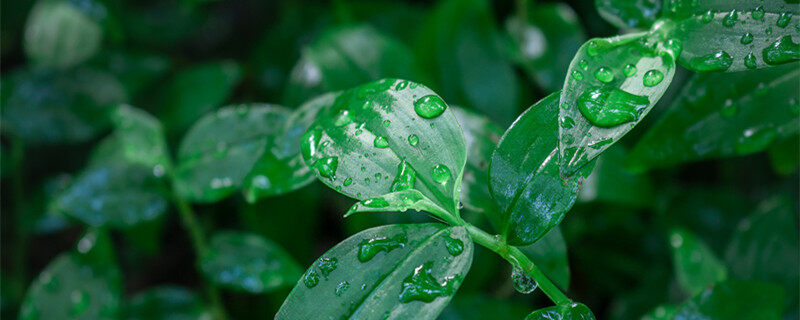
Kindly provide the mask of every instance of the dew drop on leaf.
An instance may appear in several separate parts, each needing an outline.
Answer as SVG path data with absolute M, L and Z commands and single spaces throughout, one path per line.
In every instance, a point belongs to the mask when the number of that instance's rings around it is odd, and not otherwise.
M 737 106 L 735 105 L 732 99 L 726 99 L 721 109 L 720 108 L 720 112 L 723 117 L 730 118 L 736 115 L 736 114 L 738 110 Z
M 464 245 L 462 241 L 458 239 L 452 238 L 448 235 L 443 238 L 445 239 L 444 240 L 445 246 L 447 250 L 452 256 L 456 256 L 460 255 L 463 251 L 463 247 Z
M 738 20 L 738 12 L 735 8 L 728 13 L 728 14 L 723 17 L 722 24 L 725 27 L 730 28 L 734 26 Z
M 765 63 L 772 65 L 780 64 L 800 59 L 800 44 L 794 43 L 789 35 L 782 37 L 763 49 L 762 54 Z
M 689 62 L 690 66 L 694 69 L 700 71 L 725 71 L 731 66 L 733 62 L 733 58 L 727 52 L 723 51 L 719 51 L 714 53 L 702 56 L 692 58 Z
M 701 22 L 706 23 L 706 24 L 712 21 L 714 16 L 714 11 L 712 10 L 708 10 L 703 14 L 701 18 Z
M 313 269 L 309 269 L 309 271 L 304 275 L 303 280 L 304 285 L 308 288 L 312 288 L 316 286 L 318 283 L 320 279 L 319 280 L 319 275 Z
M 390 238 L 385 237 L 369 239 L 366 239 L 361 242 L 359 247 L 358 260 L 361 262 L 365 262 L 369 261 L 373 258 L 380 252 L 384 252 L 388 253 L 395 249 L 404 248 L 408 238 L 402 233 Z
M 745 155 L 762 150 L 768 146 L 776 137 L 777 133 L 773 127 L 769 126 L 763 126 L 765 127 L 754 128 L 750 128 L 744 131 L 737 141 L 734 147 L 736 152 L 741 155 Z
M 312 167 L 318 169 L 320 176 L 327 178 L 331 178 L 331 179 L 335 177 L 335 173 L 338 167 L 338 157 L 328 157 L 317 160 L 313 163 Z
M 419 99 L 414 102 L 414 107 L 415 111 L 420 117 L 428 119 L 436 118 L 444 112 L 447 106 L 443 100 L 437 95 L 432 94 L 423 97 Z
M 752 11 L 751 15 L 753 19 L 758 20 L 762 19 L 763 18 L 765 14 L 765 10 L 763 6 L 758 6 Z
M 338 268 L 338 259 L 334 257 L 330 258 L 320 258 L 317 263 L 317 266 L 323 276 L 327 278 L 331 273 L 332 272 Z
M 744 45 L 752 43 L 753 39 L 754 41 L 754 36 L 752 33 L 748 32 L 744 34 L 743 34 L 740 40 L 740 43 Z
M 343 183 L 344 186 L 348 186 L 352 184 L 352 178 L 348 178 L 350 177 L 346 178 L 344 182 Z
M 608 83 L 614 80 L 614 75 L 612 70 L 608 68 L 604 67 L 599 67 L 596 71 L 594 75 L 596 79 L 604 83 Z
M 776 25 L 781 28 L 785 28 L 789 23 L 791 19 L 793 13 L 789 12 L 784 12 L 783 14 L 782 12 L 776 22 Z
M 649 105 L 649 99 L 645 96 L 635 95 L 614 87 L 596 87 L 589 88 L 580 95 L 577 100 L 578 107 L 581 114 L 589 120 L 594 125 L 600 127 L 613 127 L 625 123 L 637 120 L 639 116 L 639 112 L 644 109 Z
M 385 137 L 381 136 L 376 136 L 373 142 L 374 147 L 379 148 L 387 148 L 389 147 L 389 143 L 387 139 Z
M 346 291 L 350 288 L 350 286 L 349 282 L 345 281 L 343 281 L 339 283 L 335 289 L 335 294 L 336 296 L 340 296 Z
M 521 267 L 515 266 L 513 268 L 511 277 L 515 290 L 523 294 L 529 294 L 533 292 L 538 286 L 538 285 L 534 279 L 522 271 Z
M 382 123 L 384 126 L 385 127 L 389 127 L 391 123 L 391 121 L 387 119 L 382 122 Z
M 389 202 L 382 198 L 378 197 L 379 198 L 374 198 L 365 200 L 362 204 L 366 207 L 375 208 L 384 208 L 389 206 L 390 204 Z
M 561 119 L 561 127 L 565 129 L 570 129 L 574 127 L 575 126 L 575 122 L 571 117 L 567 116 L 565 116 L 565 117 Z
M 454 294 L 453 284 L 447 280 L 441 284 L 433 277 L 432 272 L 433 262 L 429 261 L 415 268 L 413 273 L 403 280 L 402 289 L 398 299 L 403 303 L 415 301 L 420 301 L 428 303 L 433 301 L 436 297 L 448 296 Z
M 755 69 L 757 66 L 756 58 L 754 54 L 751 52 L 749 53 L 744 58 L 744 65 L 749 69 Z
M 627 77 L 633 76 L 637 71 L 637 67 L 632 64 L 628 64 L 624 67 L 623 72 Z
M 573 70 L 571 74 L 572 78 L 578 81 L 582 80 L 583 78 L 583 74 L 580 72 L 576 70 Z
M 394 192 L 408 190 L 413 188 L 415 183 L 416 172 L 414 170 L 406 161 L 402 161 L 398 166 L 398 171 L 396 176 L 391 186 L 391 191 Z
M 414 134 L 412 134 L 408 136 L 408 142 L 411 146 L 415 146 L 418 144 L 419 140 L 418 136 Z
M 432 168 L 431 173 L 433 180 L 437 182 L 438 183 L 443 184 L 447 183 L 450 179 L 451 177 L 451 173 L 448 167 L 442 164 L 439 164 Z
M 643 79 L 643 84 L 647 87 L 652 87 L 658 85 L 663 80 L 664 76 L 662 72 L 658 70 L 653 69 L 646 72 Z

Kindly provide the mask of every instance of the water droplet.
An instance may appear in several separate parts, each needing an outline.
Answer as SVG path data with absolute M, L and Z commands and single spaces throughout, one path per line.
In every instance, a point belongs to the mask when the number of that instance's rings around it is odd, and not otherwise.
M 454 292 L 453 283 L 449 281 L 439 284 L 437 280 L 433 277 L 432 272 L 433 262 L 427 262 L 414 269 L 413 273 L 403 280 L 402 289 L 398 299 L 403 303 L 415 301 L 422 301 L 428 303 L 439 297 L 452 295 Z
M 445 110 L 447 106 L 443 100 L 438 96 L 433 94 L 422 97 L 414 102 L 414 108 L 416 113 L 421 117 L 426 119 L 430 119 L 435 118 L 442 114 Z
M 773 127 L 769 126 L 762 126 L 764 127 L 750 128 L 744 131 L 737 141 L 734 148 L 737 153 L 741 155 L 750 154 L 765 149 L 776 138 L 777 134 Z
M 319 282 L 320 278 L 318 274 L 314 271 L 312 266 L 304 276 L 303 278 L 303 282 L 307 288 L 312 288 L 316 286 Z
M 590 40 L 586 45 L 586 51 L 589 56 L 596 56 L 599 52 L 600 50 L 600 46 L 597 40 Z
M 88 293 L 82 290 L 73 290 L 70 294 L 70 299 L 71 305 L 69 313 L 71 317 L 75 317 L 79 316 L 85 312 L 89 308 L 90 302 L 90 297 Z
M 751 15 L 753 19 L 758 20 L 762 19 L 763 18 L 765 14 L 765 10 L 763 6 L 758 6 L 752 11 Z
M 614 80 L 614 75 L 612 70 L 608 68 L 604 67 L 599 67 L 596 71 L 594 75 L 596 79 L 602 82 L 607 83 L 608 83 Z
M 565 116 L 565 117 L 561 119 L 561 127 L 565 129 L 570 129 L 574 127 L 575 126 L 575 122 L 571 117 L 567 116 Z
M 588 63 L 585 59 L 581 59 L 579 63 L 580 68 L 584 70 L 588 70 Z
M 580 72 L 576 70 L 573 70 L 571 73 L 572 78 L 578 81 L 582 80 L 583 78 L 583 74 Z
M 637 71 L 637 67 L 632 64 L 628 64 L 624 67 L 623 72 L 627 77 L 633 76 Z
M 443 184 L 447 183 L 450 179 L 451 177 L 451 173 L 448 167 L 442 164 L 439 164 L 432 168 L 431 173 L 433 180 L 437 182 L 438 183 Z
M 325 278 L 327 278 L 331 273 L 332 272 L 337 269 L 338 265 L 338 259 L 334 257 L 332 258 L 320 258 L 317 263 L 317 266 L 320 271 Z
M 346 126 L 347 125 L 353 123 L 353 120 L 348 110 L 343 110 L 337 114 L 337 116 L 334 121 L 334 125 L 338 127 Z
M 453 256 L 457 256 L 461 254 L 463 252 L 464 246 L 463 242 L 461 240 L 450 237 L 450 235 L 446 235 L 444 239 L 445 246 L 448 252 Z
M 643 79 L 643 84 L 647 87 L 652 87 L 657 85 L 662 82 L 664 76 L 662 72 L 658 70 L 653 69 L 646 72 Z
M 352 178 L 348 177 L 348 179 L 347 177 L 343 183 L 344 186 L 348 186 L 352 184 Z
M 785 28 L 789 23 L 793 14 L 790 12 L 784 12 L 783 14 L 782 12 L 776 22 L 776 25 L 781 28 Z
M 514 265 L 511 276 L 515 290 L 523 294 L 529 294 L 533 292 L 538 286 L 537 282 L 531 277 L 523 272 L 521 268 Z
M 722 24 L 725 27 L 730 28 L 734 26 L 738 20 L 738 12 L 735 8 L 728 13 L 728 14 L 723 17 Z
M 407 81 L 403 80 L 405 81 L 401 81 L 395 86 L 395 90 L 397 91 L 400 91 L 406 88 L 408 84 L 408 81 Z
M 733 59 L 727 52 L 723 51 L 719 51 L 714 53 L 702 56 L 695 57 L 690 59 L 689 63 L 692 68 L 699 71 L 724 71 L 728 69 L 733 63 Z
M 383 127 L 387 127 L 390 126 L 391 122 L 391 121 L 387 119 L 388 120 L 385 120 L 381 123 L 385 126 Z
M 708 10 L 703 14 L 701 18 L 701 22 L 706 23 L 706 24 L 712 21 L 714 16 L 714 11 L 712 10 Z
M 382 251 L 388 253 L 395 249 L 404 248 L 407 241 L 407 236 L 403 233 L 402 233 L 390 238 L 385 237 L 369 239 L 366 239 L 361 242 L 359 247 L 358 260 L 361 262 L 365 262 L 369 261 Z
M 389 143 L 387 139 L 385 137 L 381 136 L 376 136 L 373 142 L 374 147 L 379 148 L 387 148 L 389 147 Z
M 413 188 L 415 183 L 415 179 L 416 173 L 412 167 L 405 161 L 401 161 L 398 167 L 398 171 L 396 176 L 391 186 L 391 191 L 394 192 L 408 190 Z
M 755 55 L 751 52 L 744 58 L 744 65 L 749 69 L 753 69 L 757 68 L 757 63 Z
M 350 286 L 349 282 L 345 281 L 343 281 L 339 283 L 335 289 L 335 294 L 336 296 L 340 296 L 346 291 L 350 288 Z
M 334 179 L 336 171 L 338 167 L 338 157 L 326 157 L 316 161 L 311 165 L 318 170 L 320 176 L 327 178 Z
M 789 35 L 785 35 L 762 50 L 762 55 L 764 62 L 771 65 L 775 65 L 797 60 L 800 59 L 800 44 L 794 43 Z
M 408 142 L 411 146 L 415 146 L 418 144 L 419 140 L 418 136 L 414 134 L 412 134 L 408 136 Z
M 648 97 L 644 96 L 635 95 L 614 87 L 591 87 L 582 93 L 578 98 L 577 103 L 580 111 L 593 125 L 601 127 L 613 127 L 625 123 L 637 120 L 641 112 L 649 106 L 649 101 Z
M 752 43 L 753 39 L 754 41 L 754 36 L 752 33 L 748 32 L 744 34 L 743 34 L 740 40 L 740 43 L 744 45 Z
M 726 99 L 720 111 L 720 112 L 723 117 L 730 118 L 737 114 L 738 109 L 736 105 L 734 104 L 732 99 Z
M 373 198 L 363 201 L 363 205 L 366 207 L 373 208 L 384 208 L 390 206 L 390 203 L 384 199 L 380 197 L 376 198 Z

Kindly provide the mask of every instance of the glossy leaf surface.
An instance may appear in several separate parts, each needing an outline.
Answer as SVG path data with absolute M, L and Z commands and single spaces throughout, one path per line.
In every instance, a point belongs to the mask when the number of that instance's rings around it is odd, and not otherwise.
M 315 318 L 321 315 L 336 318 L 369 319 L 379 318 L 400 319 L 411 317 L 418 319 L 435 319 L 450 300 L 469 269 L 472 259 L 472 241 L 463 227 L 449 227 L 439 224 L 415 224 L 411 225 L 389 225 L 366 230 L 348 238 L 331 249 L 316 261 L 308 270 L 292 291 L 277 314 L 276 319 L 296 319 Z
M 461 196 L 462 203 L 467 209 L 479 212 L 490 210 L 496 210 L 496 205 L 490 194 L 488 170 L 491 157 L 496 145 L 503 133 L 502 129 L 487 118 L 462 108 L 452 108 L 454 113 L 463 131 L 467 150 L 467 160 L 462 181 Z
M 562 305 L 549 307 L 537 310 L 527 316 L 524 320 L 595 320 L 594 316 L 587 306 L 580 303 L 573 303 L 569 305 Z
M 95 165 L 108 163 L 121 162 L 152 168 L 153 174 L 159 177 L 170 171 L 172 166 L 164 132 L 160 122 L 156 118 L 144 111 L 127 105 L 121 105 L 113 111 L 110 118 L 115 129 L 113 134 L 101 142 L 93 154 L 90 165 Z
M 99 51 L 103 35 L 103 31 L 99 23 L 86 13 L 75 3 L 70 1 L 37 1 L 28 18 L 26 23 L 24 39 L 24 47 L 26 55 L 33 63 L 47 67 L 66 68 L 82 63 Z
M 252 293 L 259 293 L 268 292 L 294 283 L 300 276 L 302 271 L 294 260 L 281 248 L 272 242 L 258 235 L 234 231 L 224 231 L 216 233 L 211 239 L 207 250 L 201 257 L 201 268 L 206 278 L 220 286 Z
M 796 135 L 800 130 L 800 94 L 796 89 L 800 76 L 797 63 L 766 69 L 747 72 L 747 77 L 740 74 L 700 74 L 691 79 L 670 108 L 636 145 L 628 161 L 631 167 L 640 170 L 673 165 L 698 160 L 748 154 L 766 149 L 775 139 Z
M 160 320 L 199 319 L 210 318 L 211 314 L 206 309 L 201 298 L 191 291 L 185 288 L 170 286 L 162 286 L 149 289 L 143 292 L 138 293 L 126 301 L 122 314 L 122 319 L 129 320 Z
M 674 319 L 738 319 L 745 320 L 768 319 L 781 319 L 784 295 L 780 287 L 772 284 L 757 282 L 733 281 L 725 281 L 705 290 L 680 306 L 676 312 Z
M 595 0 L 595 4 L 601 17 L 615 26 L 621 29 L 630 29 L 634 28 L 647 29 L 654 23 L 661 13 L 662 0 Z
M 559 173 L 558 162 L 558 138 L 556 129 L 558 125 L 559 93 L 553 93 L 525 111 L 503 135 L 493 155 L 489 170 L 491 191 L 500 209 L 493 220 L 501 222 L 498 228 L 510 244 L 517 245 L 531 244 L 563 220 L 565 214 L 575 202 L 581 181 L 591 170 L 593 165 L 589 165 L 577 176 L 564 180 Z
M 317 120 L 303 137 L 302 154 L 306 163 L 325 184 L 348 196 L 361 200 L 377 197 L 395 191 L 414 189 L 447 212 L 455 214 L 460 195 L 461 180 L 466 160 L 466 148 L 463 133 L 454 115 L 440 97 L 424 86 L 404 80 L 384 79 L 345 91 L 335 101 L 333 107 L 320 113 Z
M 673 255 L 673 260 L 676 276 L 680 285 L 692 296 L 713 285 L 713 284 L 727 279 L 727 270 L 723 264 L 709 247 L 695 236 L 686 230 L 676 229 L 671 232 L 669 239 Z

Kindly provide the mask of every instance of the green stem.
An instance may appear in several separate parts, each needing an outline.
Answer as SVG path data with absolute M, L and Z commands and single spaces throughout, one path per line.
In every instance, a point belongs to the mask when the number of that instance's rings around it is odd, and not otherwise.
M 536 281 L 540 289 L 557 305 L 568 304 L 572 302 L 535 264 L 521 251 L 517 248 L 509 245 L 497 237 L 491 235 L 481 229 L 470 224 L 465 224 L 470 235 L 474 241 L 493 251 L 508 261 L 514 266 L 519 267 Z

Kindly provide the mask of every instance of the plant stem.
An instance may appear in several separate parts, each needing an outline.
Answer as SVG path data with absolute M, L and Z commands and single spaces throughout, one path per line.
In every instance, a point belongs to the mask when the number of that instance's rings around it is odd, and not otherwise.
M 189 233 L 197 258 L 196 264 L 199 270 L 200 266 L 202 253 L 206 251 L 206 241 L 204 233 L 201 226 L 196 219 L 196 215 L 192 209 L 191 205 L 173 191 L 173 201 L 178 210 L 182 223 Z M 211 303 L 212 312 L 217 320 L 222 320 L 228 319 L 226 315 L 219 292 L 214 284 L 206 282 L 205 287 L 206 293 Z
M 543 272 L 521 251 L 517 248 L 509 245 L 497 237 L 491 235 L 481 229 L 470 224 L 464 224 L 467 230 L 474 241 L 493 251 L 508 261 L 514 266 L 521 268 L 523 272 L 535 279 L 539 287 L 556 305 L 568 304 L 572 302 Z

